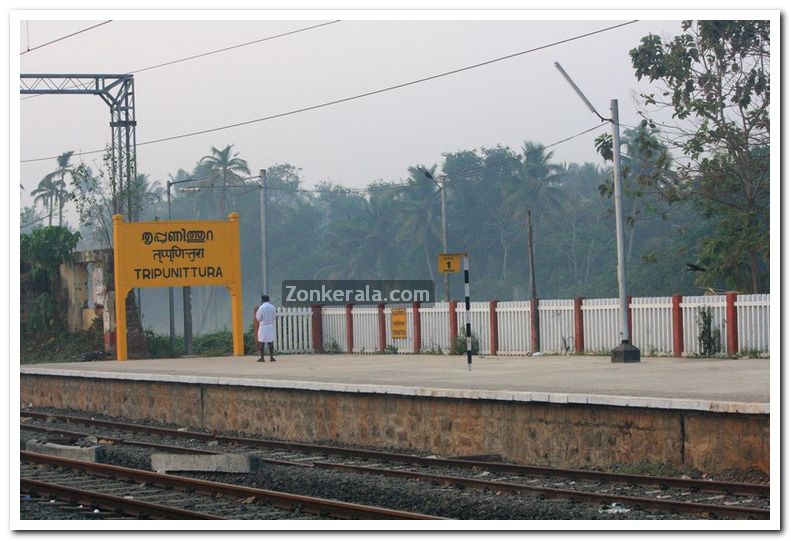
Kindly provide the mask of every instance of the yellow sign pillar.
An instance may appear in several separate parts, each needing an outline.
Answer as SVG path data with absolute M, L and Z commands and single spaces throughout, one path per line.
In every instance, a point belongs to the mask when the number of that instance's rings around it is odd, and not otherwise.
M 215 286 L 224 285 L 228 290 L 231 298 L 234 356 L 244 355 L 242 307 L 242 289 L 240 257 L 239 214 L 231 213 L 226 221 L 162 221 L 125 223 L 121 215 L 113 215 L 115 292 L 116 298 L 116 335 L 118 360 L 126 360 L 128 356 L 127 346 L 126 295 L 135 287 Z

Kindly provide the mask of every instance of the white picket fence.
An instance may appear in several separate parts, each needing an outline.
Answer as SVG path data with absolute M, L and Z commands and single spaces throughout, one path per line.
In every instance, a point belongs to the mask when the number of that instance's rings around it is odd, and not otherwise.
M 768 294 L 757 294 L 755 295 L 741 295 L 737 297 L 735 304 L 737 312 L 737 323 L 739 350 L 748 350 L 764 352 L 769 350 L 769 335 L 770 299 Z
M 276 333 L 275 342 L 275 347 L 277 352 L 300 353 L 312 353 L 311 320 L 311 312 L 310 308 L 279 308 L 276 313 L 275 328 Z
M 632 299 L 631 304 L 633 343 L 646 355 L 673 355 L 672 297 L 645 297 Z M 726 296 L 683 296 L 680 306 L 683 319 L 683 356 L 700 355 L 699 342 L 701 311 L 708 309 L 712 315 L 712 329 L 719 333 L 719 352 L 727 351 Z M 605 299 L 583 299 L 582 308 L 585 351 L 592 353 L 608 352 L 621 341 L 618 298 Z M 575 350 L 574 300 L 540 300 L 538 309 L 540 318 L 541 350 L 545 353 L 569 353 Z M 737 295 L 735 304 L 738 322 L 738 349 L 765 353 L 769 348 L 770 295 Z M 531 353 L 530 301 L 506 301 L 497 303 L 498 343 L 497 355 L 518 355 Z M 277 351 L 299 353 L 312 351 L 311 310 L 307 308 L 280 308 L 277 313 Z M 449 352 L 450 346 L 449 303 L 439 302 L 420 307 L 421 350 Z M 376 306 L 355 306 L 352 310 L 353 352 L 376 352 L 380 350 L 378 311 Z M 346 351 L 346 307 L 325 307 L 322 311 L 323 345 L 327 350 L 334 342 L 342 353 Z M 472 302 L 470 314 L 472 332 L 478 340 L 480 354 L 489 354 L 491 349 L 489 302 Z M 407 317 L 407 339 L 391 339 L 391 313 L 396 306 L 387 305 L 384 310 L 385 322 L 385 345 L 397 348 L 398 353 L 412 353 L 414 349 L 414 313 L 411 305 L 405 306 Z M 462 337 L 466 319 L 464 302 L 456 305 L 458 332 Z
M 429 351 L 434 351 L 438 348 L 446 353 L 450 348 L 450 330 L 448 317 L 449 311 L 449 303 L 443 302 L 438 302 L 431 305 L 421 305 L 419 309 L 421 324 L 421 335 L 422 349 Z
M 340 352 L 347 352 L 346 337 L 346 320 L 345 307 L 340 307 L 324 307 L 322 311 L 322 320 L 323 348 L 328 351 L 332 349 L 331 345 L 337 345 Z
M 515 355 L 528 354 L 531 349 L 530 302 L 531 301 L 507 301 L 498 303 L 496 310 L 498 321 L 498 355 L 508 354 Z

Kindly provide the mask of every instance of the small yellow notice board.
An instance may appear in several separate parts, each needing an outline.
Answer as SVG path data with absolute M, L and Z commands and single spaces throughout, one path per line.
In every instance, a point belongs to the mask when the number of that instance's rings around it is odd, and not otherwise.
M 439 254 L 437 260 L 437 270 L 441 273 L 457 273 L 462 271 L 462 259 L 468 254 L 464 253 L 448 253 L 446 254 Z
M 234 356 L 243 356 L 242 301 L 242 288 L 240 263 L 239 214 L 231 213 L 228 221 L 172 221 L 124 222 L 122 216 L 114 215 L 114 270 L 115 278 L 117 341 L 117 358 L 124 361 L 127 357 L 125 297 L 131 289 L 149 287 L 200 286 L 225 285 L 231 296 Z
M 391 339 L 407 339 L 407 316 L 406 309 L 392 309 L 391 316 Z

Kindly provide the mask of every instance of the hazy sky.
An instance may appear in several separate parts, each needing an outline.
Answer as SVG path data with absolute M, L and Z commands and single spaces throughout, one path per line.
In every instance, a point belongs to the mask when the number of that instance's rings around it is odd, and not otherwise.
M 525 140 L 550 144 L 596 125 L 599 120 L 587 110 L 552 65 L 558 60 L 604 116 L 609 116 L 609 99 L 618 98 L 622 123 L 637 124 L 634 97 L 639 88 L 627 53 L 649 32 L 668 38 L 680 32 L 680 21 L 640 21 L 628 26 L 424 83 L 304 113 L 207 134 L 138 147 L 138 170 L 163 183 L 181 167 L 189 171 L 211 148 L 232 144 L 254 172 L 278 162 L 301 167 L 308 187 L 322 180 L 358 188 L 378 179 L 394 181 L 406 178 L 409 165 L 442 163 L 442 153 L 502 144 L 517 150 Z M 250 120 L 399 84 L 565 39 L 626 21 L 620 20 L 514 21 L 365 21 L 345 20 L 328 26 L 136 74 L 135 81 L 138 142 Z M 295 21 L 116 21 L 20 56 L 22 73 L 121 73 L 313 25 L 330 19 Z M 20 101 L 22 160 L 104 148 L 110 137 L 109 108 L 96 96 L 42 96 Z M 20 52 L 99 22 L 95 21 L 29 21 L 20 24 Z M 601 162 L 593 148 L 593 138 L 610 128 L 606 127 L 553 148 L 556 161 Z M 43 176 L 55 168 L 55 160 L 21 164 L 22 206 L 31 204 L 29 193 Z M 82 156 L 87 164 L 99 163 L 99 153 Z

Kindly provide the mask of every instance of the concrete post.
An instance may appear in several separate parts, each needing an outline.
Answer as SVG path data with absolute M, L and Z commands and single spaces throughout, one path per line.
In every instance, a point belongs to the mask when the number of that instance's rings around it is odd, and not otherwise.
M 574 322 L 575 344 L 575 353 L 580 354 L 584 353 L 585 347 L 584 333 L 583 316 L 582 306 L 583 302 L 583 297 L 574 297 Z
M 452 351 L 457 338 L 458 329 L 457 308 L 457 301 L 452 300 L 448 302 L 449 306 L 449 347 Z
M 311 317 L 311 329 L 312 343 L 311 345 L 314 353 L 323 353 L 323 337 L 322 314 L 322 309 L 321 305 L 314 305 L 310 307 L 312 312 Z
M 377 309 L 378 331 L 378 344 L 380 353 L 384 353 L 386 348 L 386 321 L 384 309 L 386 304 L 378 304 Z
M 345 307 L 346 337 L 347 353 L 353 353 L 354 340 L 353 323 L 353 313 L 352 315 L 353 304 L 347 304 Z
M 673 340 L 673 355 L 676 357 L 681 357 L 684 349 L 683 324 L 683 312 L 681 308 L 681 304 L 683 297 L 679 294 L 674 294 L 672 297 L 672 318 Z
M 539 326 L 534 324 L 534 322 L 538 321 L 538 307 L 540 300 L 536 298 L 534 303 L 531 299 L 530 308 L 530 318 L 531 340 L 531 352 L 534 353 L 540 351 L 540 337 L 537 332 L 540 332 Z
M 413 314 L 413 353 L 419 353 L 422 348 L 421 323 L 419 308 L 420 308 L 420 302 L 414 302 L 412 306 Z
M 499 341 L 498 318 L 496 310 L 498 302 L 497 300 L 489 301 L 489 313 L 490 335 L 490 355 L 497 355 L 499 347 Z
M 738 336 L 737 313 L 735 305 L 737 293 L 730 292 L 726 294 L 726 322 L 727 344 L 727 352 L 730 356 L 738 353 Z
M 632 301 L 632 295 L 627 295 L 626 298 L 627 325 L 629 338 L 631 344 L 634 344 L 633 328 L 632 317 L 632 311 L 631 307 Z

